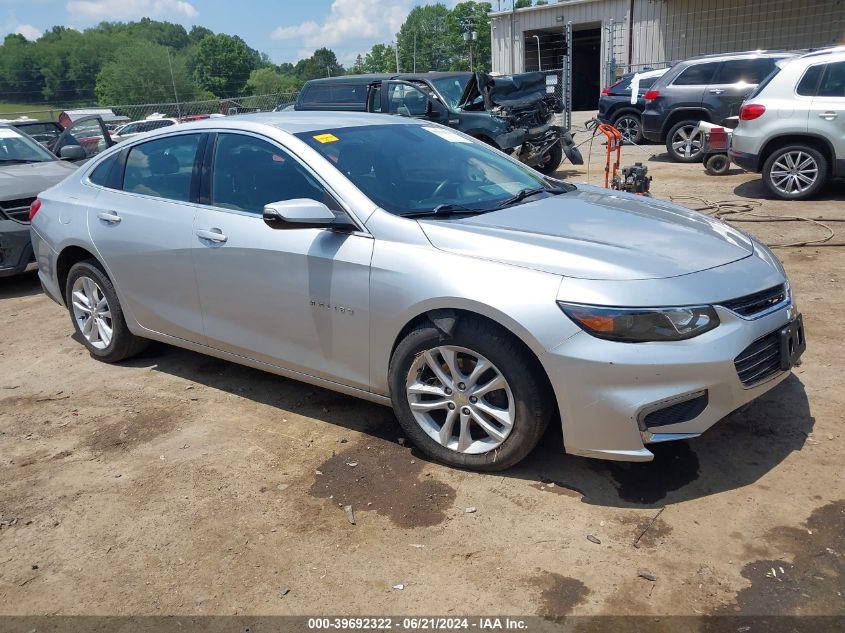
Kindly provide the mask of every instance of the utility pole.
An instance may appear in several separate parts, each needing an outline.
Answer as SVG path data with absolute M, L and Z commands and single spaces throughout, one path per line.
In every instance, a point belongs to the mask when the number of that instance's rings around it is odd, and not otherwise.
M 400 69 L 399 55 L 398 48 L 398 37 L 394 47 L 396 64 L 396 71 L 397 73 L 401 72 Z
M 180 108 L 178 95 L 175 83 L 170 54 L 169 49 L 166 49 L 172 85 L 174 92 L 174 96 L 176 103 L 177 113 L 177 117 L 181 119 L 181 112 Z
M 469 49 L 469 53 L 470 71 L 474 70 L 473 69 L 472 46 L 472 43 L 477 40 L 478 34 L 476 31 L 468 31 L 464 33 L 464 40 L 468 43 Z
M 416 73 L 416 64 L 417 42 L 417 31 L 415 28 L 414 32 L 413 49 L 413 72 Z

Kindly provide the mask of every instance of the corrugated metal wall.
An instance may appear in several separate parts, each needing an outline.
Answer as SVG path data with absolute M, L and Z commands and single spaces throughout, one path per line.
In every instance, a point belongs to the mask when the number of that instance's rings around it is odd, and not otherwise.
M 699 54 L 763 48 L 806 48 L 838 43 L 845 37 L 845 0 L 565 0 L 560 3 L 494 15 L 491 19 L 493 70 L 500 73 L 522 72 L 524 68 L 524 32 L 542 29 L 563 29 L 567 21 L 572 21 L 576 30 L 581 25 L 603 24 L 602 68 L 606 68 L 612 40 L 613 56 L 620 67 L 654 65 Z M 633 29 L 628 15 L 633 6 Z M 616 25 L 612 32 L 608 29 L 612 21 Z M 629 48 L 629 32 L 632 42 Z

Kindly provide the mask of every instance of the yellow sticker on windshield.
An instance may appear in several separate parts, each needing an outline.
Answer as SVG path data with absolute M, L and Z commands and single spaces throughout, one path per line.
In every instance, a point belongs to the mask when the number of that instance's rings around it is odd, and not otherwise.
M 314 135 L 313 138 L 319 142 L 323 144 L 328 143 L 335 142 L 340 139 L 334 135 L 330 133 L 323 133 L 325 134 Z

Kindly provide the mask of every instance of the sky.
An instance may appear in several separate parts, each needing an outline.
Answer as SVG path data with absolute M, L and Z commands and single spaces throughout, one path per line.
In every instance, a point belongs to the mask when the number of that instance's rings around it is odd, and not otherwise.
M 374 43 L 390 42 L 413 6 L 427 3 L 423 0 L 0 0 L 0 38 L 15 31 L 32 40 L 56 24 L 81 29 L 105 21 L 128 21 L 146 17 L 183 24 L 187 28 L 196 23 L 218 32 L 241 36 L 251 47 L 268 54 L 275 63 L 295 62 L 323 46 L 333 49 L 342 65 L 350 65 L 358 53 L 365 54 Z M 446 0 L 446 5 L 453 6 L 457 0 Z

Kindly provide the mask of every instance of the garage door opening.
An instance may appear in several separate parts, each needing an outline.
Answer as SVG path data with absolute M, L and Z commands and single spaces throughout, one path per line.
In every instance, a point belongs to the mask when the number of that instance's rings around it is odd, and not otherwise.
M 573 34 L 572 88 L 572 104 L 573 110 L 597 110 L 601 84 L 601 27 L 576 30 Z

